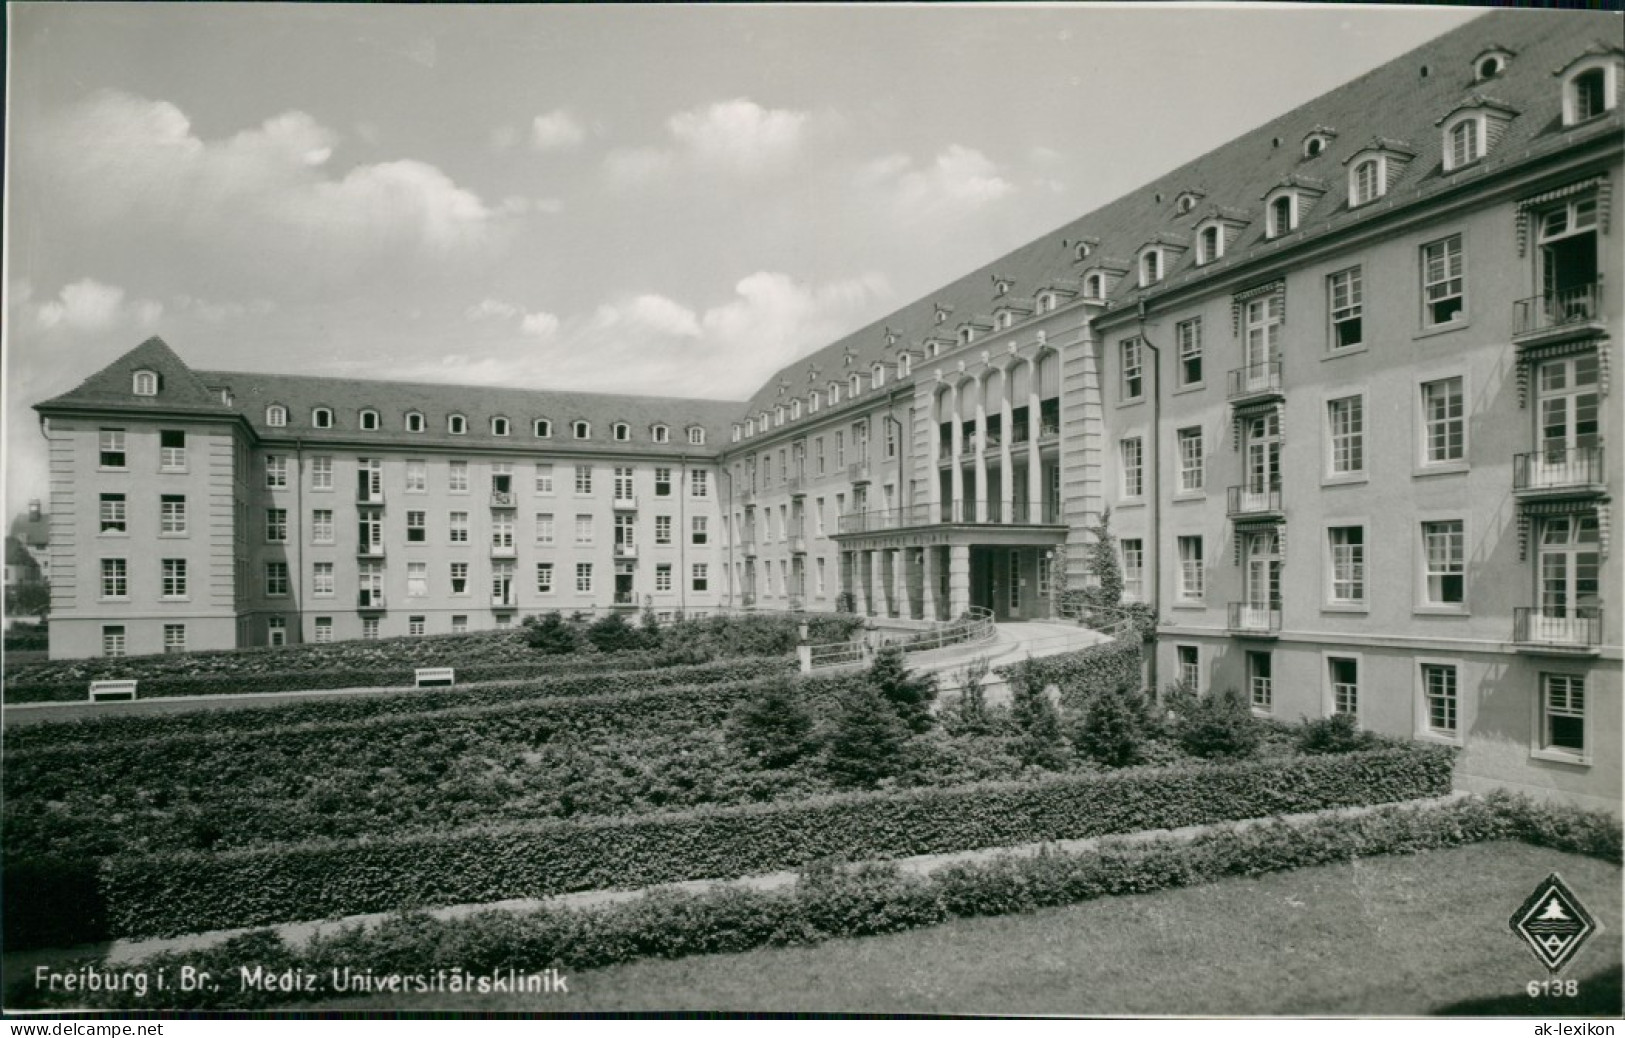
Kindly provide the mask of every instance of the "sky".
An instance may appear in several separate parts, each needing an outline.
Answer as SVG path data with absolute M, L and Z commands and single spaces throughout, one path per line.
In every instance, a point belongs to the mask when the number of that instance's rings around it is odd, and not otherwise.
M 1382 7 L 840 6 L 501 5 L 9 4 L 4 361 L 6 515 L 48 493 L 44 446 L 31 405 L 67 390 L 152 334 L 162 336 L 192 367 L 742 399 L 783 365 L 1476 15 L 1471 9 Z

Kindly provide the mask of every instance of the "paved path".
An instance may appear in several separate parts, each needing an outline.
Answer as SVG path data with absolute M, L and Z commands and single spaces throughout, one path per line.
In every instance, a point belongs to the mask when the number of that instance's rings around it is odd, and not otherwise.
M 1471 795 L 1461 791 L 1443 797 L 1408 801 L 1401 804 L 1336 809 L 1165 830 L 1161 829 L 1095 838 L 1058 841 L 907 857 L 892 860 L 904 874 L 926 875 L 948 865 L 986 861 L 1001 856 L 1033 856 L 1047 849 L 1074 853 L 1104 846 L 1120 846 L 1164 838 L 1190 840 L 1205 832 L 1228 830 L 1237 831 L 1280 820 L 1298 826 L 1326 817 L 1354 817 L 1392 806 L 1415 808 L 1442 804 Z M 491 910 L 521 912 L 546 907 L 588 908 L 636 899 L 654 889 L 698 893 L 725 886 L 768 891 L 793 886 L 800 873 L 788 870 L 728 880 L 704 879 L 640 889 L 586 891 L 542 899 L 513 899 L 489 903 L 448 906 L 427 910 L 427 914 L 440 919 L 451 919 Z M 250 931 L 244 928 L 138 941 L 125 940 L 78 948 L 15 953 L 4 957 L 4 972 L 9 976 L 30 973 L 34 966 L 61 962 L 72 958 L 104 955 L 109 964 L 133 963 L 159 953 L 187 951 L 207 947 Z M 268 927 L 291 945 L 303 944 L 316 934 L 352 925 L 376 925 L 395 913 L 371 913 L 330 920 L 285 923 Z

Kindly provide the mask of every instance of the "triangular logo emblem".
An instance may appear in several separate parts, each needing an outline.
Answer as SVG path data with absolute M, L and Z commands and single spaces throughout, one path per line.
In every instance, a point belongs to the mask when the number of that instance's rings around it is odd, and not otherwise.
M 1509 921 L 1512 930 L 1526 942 L 1536 956 L 1549 971 L 1555 974 L 1571 961 L 1583 945 L 1600 927 L 1556 872 L 1540 884 Z

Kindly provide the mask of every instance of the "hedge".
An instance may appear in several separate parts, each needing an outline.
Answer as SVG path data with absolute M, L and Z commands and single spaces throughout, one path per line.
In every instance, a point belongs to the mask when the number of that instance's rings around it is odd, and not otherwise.
M 731 877 L 795 867 L 820 857 L 881 858 L 1086 837 L 1440 795 L 1450 790 L 1452 750 L 1418 746 L 1331 757 L 1121 771 L 1106 775 L 1065 776 L 1035 783 L 988 783 L 965 787 L 854 794 L 783 803 L 692 810 L 666 814 L 559 821 L 387 838 L 306 843 L 212 854 L 190 852 L 107 859 L 100 883 L 112 935 L 143 937 L 442 904 L 471 903 L 608 888 L 632 888 L 704 877 Z
M 1063 704 L 1080 709 L 1096 694 L 1113 691 L 1124 683 L 1138 690 L 1142 681 L 1141 643 L 1126 638 L 1114 641 L 1091 646 L 1073 652 L 1030 658 L 994 670 L 1012 684 L 1023 683 L 1041 689 L 1053 684 L 1060 688 Z
M 1366 815 L 1223 829 L 1184 842 L 1171 837 L 1132 843 L 1114 842 L 1083 852 L 997 857 L 984 862 L 949 865 L 921 878 L 888 867 L 824 868 L 805 873 L 796 886 L 767 892 L 726 886 L 692 895 L 658 890 L 631 901 L 582 909 L 546 908 L 525 912 L 484 911 L 449 920 L 405 913 L 371 927 L 348 926 L 295 949 L 269 931 L 253 932 L 210 947 L 156 956 L 123 968 L 175 977 L 184 966 L 231 978 L 244 966 L 308 972 L 324 978 L 341 968 L 385 974 L 427 974 L 441 968 L 479 974 L 540 971 L 552 966 L 572 974 L 640 958 L 723 953 L 893 932 L 963 918 L 1031 911 L 1124 894 L 1133 894 L 1387 854 L 1407 854 L 1556 830 L 1581 840 L 1574 850 L 1619 863 L 1620 823 L 1610 816 L 1540 806 L 1498 793 L 1487 798 L 1376 811 Z M 328 1000 L 339 994 L 326 988 L 293 994 L 247 990 L 230 983 L 189 993 L 170 988 L 141 999 L 123 991 L 76 996 L 38 991 L 27 978 L 10 989 L 6 1004 L 18 1008 L 94 1006 L 111 1008 L 254 1009 L 301 1000 Z
M 792 661 L 770 657 L 732 660 L 657 669 L 574 673 L 504 682 L 486 682 L 381 695 L 365 695 L 180 714 L 141 714 L 94 716 L 14 728 L 4 734 L 7 754 L 47 747 L 270 729 L 305 724 L 361 720 L 389 715 L 420 714 L 456 708 L 556 698 L 616 695 L 682 685 L 746 681 L 794 669 Z

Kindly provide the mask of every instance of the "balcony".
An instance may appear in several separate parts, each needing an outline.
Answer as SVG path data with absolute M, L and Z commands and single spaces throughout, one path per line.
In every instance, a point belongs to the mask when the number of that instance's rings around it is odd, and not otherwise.
M 1279 483 L 1262 487 L 1244 486 L 1232 486 L 1227 489 L 1227 516 L 1232 519 L 1257 519 L 1261 520 L 1280 519 L 1284 517 Z
M 1514 305 L 1513 342 L 1519 346 L 1534 345 L 1558 340 L 1604 334 L 1603 292 L 1598 281 L 1571 286 L 1552 293 L 1516 301 Z
M 738 544 L 738 549 L 743 557 L 752 558 L 758 554 L 758 550 L 755 538 L 753 533 L 746 533 L 741 539 Z
M 357 600 L 357 610 L 370 611 L 384 610 L 386 606 L 384 592 L 368 589 L 359 589 Z
M 491 557 L 496 558 L 516 558 L 516 545 L 510 541 L 506 543 L 498 542 L 493 542 L 491 546 Z
M 383 543 L 379 542 L 361 542 L 357 548 L 357 557 L 372 559 L 380 559 L 384 557 L 385 551 Z
M 1230 403 L 1237 406 L 1252 403 L 1260 403 L 1283 398 L 1282 367 L 1281 361 L 1269 361 L 1231 370 L 1227 375 L 1227 398 Z
M 637 548 L 635 543 L 618 543 L 614 545 L 614 558 L 624 560 L 637 559 Z
M 613 510 L 625 512 L 637 510 L 638 504 L 636 494 L 629 492 L 616 492 L 613 501 Z
M 517 605 L 516 595 L 511 592 L 507 594 L 493 593 L 491 601 L 491 608 L 498 610 L 508 610 L 515 609 Z
M 635 592 L 628 590 L 618 590 L 613 593 L 612 604 L 619 608 L 635 607 L 637 603 Z
M 981 502 L 975 501 L 951 502 L 944 501 L 937 505 L 927 503 L 896 509 L 847 513 L 839 517 L 838 533 L 853 534 L 934 525 L 1055 525 L 1062 523 L 1059 505 L 1054 502 L 1041 502 L 1036 509 L 1030 501 L 1011 501 L 1010 516 L 1006 518 L 1002 501 Z
M 1606 490 L 1603 450 L 1600 446 L 1556 447 L 1541 451 L 1514 455 L 1513 484 L 1514 495 L 1520 498 L 1598 496 Z
M 1277 600 L 1264 604 L 1231 601 L 1228 605 L 1227 629 L 1232 635 L 1252 637 L 1276 637 L 1281 627 L 1281 603 Z
M 789 538 L 791 554 L 807 554 L 807 540 L 805 536 L 799 533 L 793 533 Z
M 359 505 L 383 506 L 385 497 L 382 488 L 372 488 L 358 487 L 356 500 Z
M 512 491 L 504 491 L 492 490 L 490 497 L 490 507 L 494 509 L 511 509 L 517 507 L 516 496 Z
M 849 463 L 847 477 L 849 482 L 855 485 L 865 485 L 871 482 L 870 465 L 866 462 Z
M 1602 611 L 1600 606 L 1515 607 L 1513 641 L 1518 648 L 1525 651 L 1588 654 L 1598 653 L 1602 638 Z

